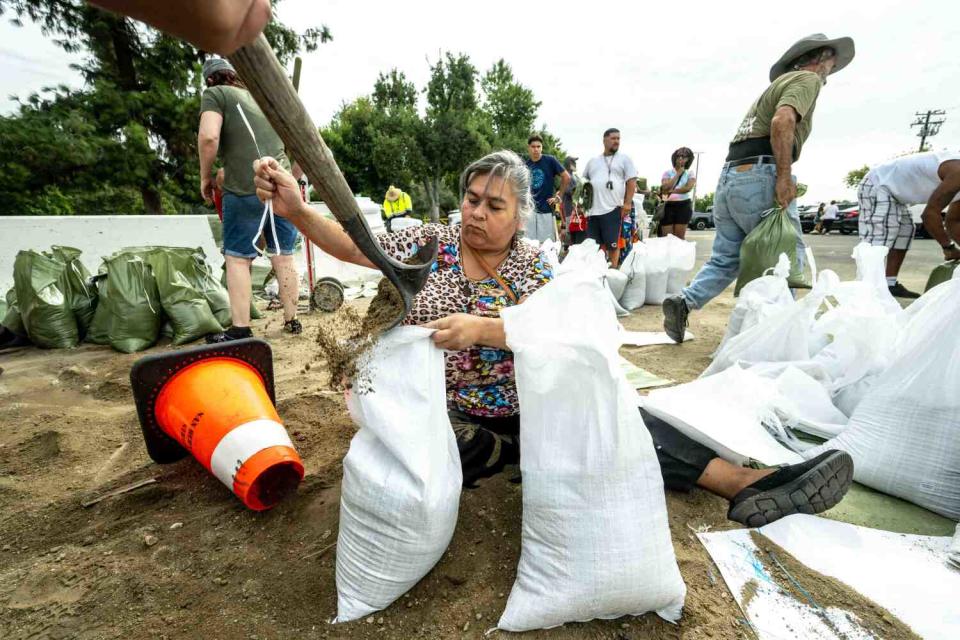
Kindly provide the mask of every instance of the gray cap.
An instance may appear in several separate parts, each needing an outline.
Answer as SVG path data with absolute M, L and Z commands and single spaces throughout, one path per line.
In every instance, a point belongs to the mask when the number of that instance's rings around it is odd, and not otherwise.
M 789 71 L 791 63 L 801 56 L 809 52 L 822 47 L 832 47 L 836 52 L 836 62 L 831 72 L 835 73 L 848 65 L 854 57 L 855 49 L 853 40 L 848 37 L 832 39 L 821 33 L 816 33 L 801 39 L 792 45 L 771 68 L 769 77 L 771 81 Z
M 235 74 L 235 70 L 228 60 L 221 58 L 208 58 L 203 62 L 202 69 L 202 75 L 205 80 L 218 71 L 233 71 Z

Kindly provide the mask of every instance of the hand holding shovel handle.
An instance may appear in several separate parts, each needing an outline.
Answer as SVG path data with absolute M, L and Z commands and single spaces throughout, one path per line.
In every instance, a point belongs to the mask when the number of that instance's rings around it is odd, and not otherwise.
M 308 114 L 265 37 L 261 34 L 255 41 L 230 55 L 229 59 L 269 122 L 283 142 L 289 155 L 295 158 L 335 217 L 361 251 L 393 284 L 402 296 L 404 306 L 403 313 L 391 326 L 398 324 L 410 309 L 414 297 L 423 286 L 436 257 L 437 245 L 435 239 L 419 251 L 414 264 L 403 264 L 385 254 L 369 228 L 343 175 Z

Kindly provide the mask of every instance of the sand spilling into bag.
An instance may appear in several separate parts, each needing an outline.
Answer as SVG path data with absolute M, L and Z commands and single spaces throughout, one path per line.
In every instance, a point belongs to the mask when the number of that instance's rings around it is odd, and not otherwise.
M 366 315 L 362 317 L 351 307 L 345 306 L 333 314 L 321 327 L 317 337 L 318 352 L 317 357 L 325 363 L 330 373 L 330 384 L 331 389 L 357 388 L 360 392 L 369 391 L 369 382 L 364 374 L 370 348 L 383 332 L 391 328 L 398 317 L 402 317 L 404 308 L 403 300 L 399 292 L 386 277 L 379 282 L 378 292 L 368 308 Z

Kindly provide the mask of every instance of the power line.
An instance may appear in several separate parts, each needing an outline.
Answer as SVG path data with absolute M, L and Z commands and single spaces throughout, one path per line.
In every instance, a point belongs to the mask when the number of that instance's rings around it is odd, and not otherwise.
M 926 139 L 934 136 L 938 134 L 941 126 L 945 121 L 946 111 L 942 110 L 927 110 L 925 113 L 921 112 L 916 112 L 917 120 L 909 125 L 912 127 L 919 126 L 920 129 L 917 135 L 921 138 L 919 149 L 920 153 L 924 150 Z M 944 116 L 936 120 L 931 120 L 931 117 Z

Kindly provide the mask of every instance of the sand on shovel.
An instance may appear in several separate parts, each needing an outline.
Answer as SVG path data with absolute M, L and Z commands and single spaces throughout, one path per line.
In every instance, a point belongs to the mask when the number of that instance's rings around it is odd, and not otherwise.
M 370 304 L 366 315 L 362 319 L 353 308 L 345 306 L 333 314 L 326 326 L 322 327 L 317 336 L 318 358 L 326 362 L 330 375 L 330 387 L 334 389 L 355 388 L 362 393 L 370 390 L 369 380 L 363 375 L 370 349 L 382 333 L 389 329 L 397 318 L 403 314 L 403 299 L 393 284 L 386 277 L 379 281 L 377 294 Z

